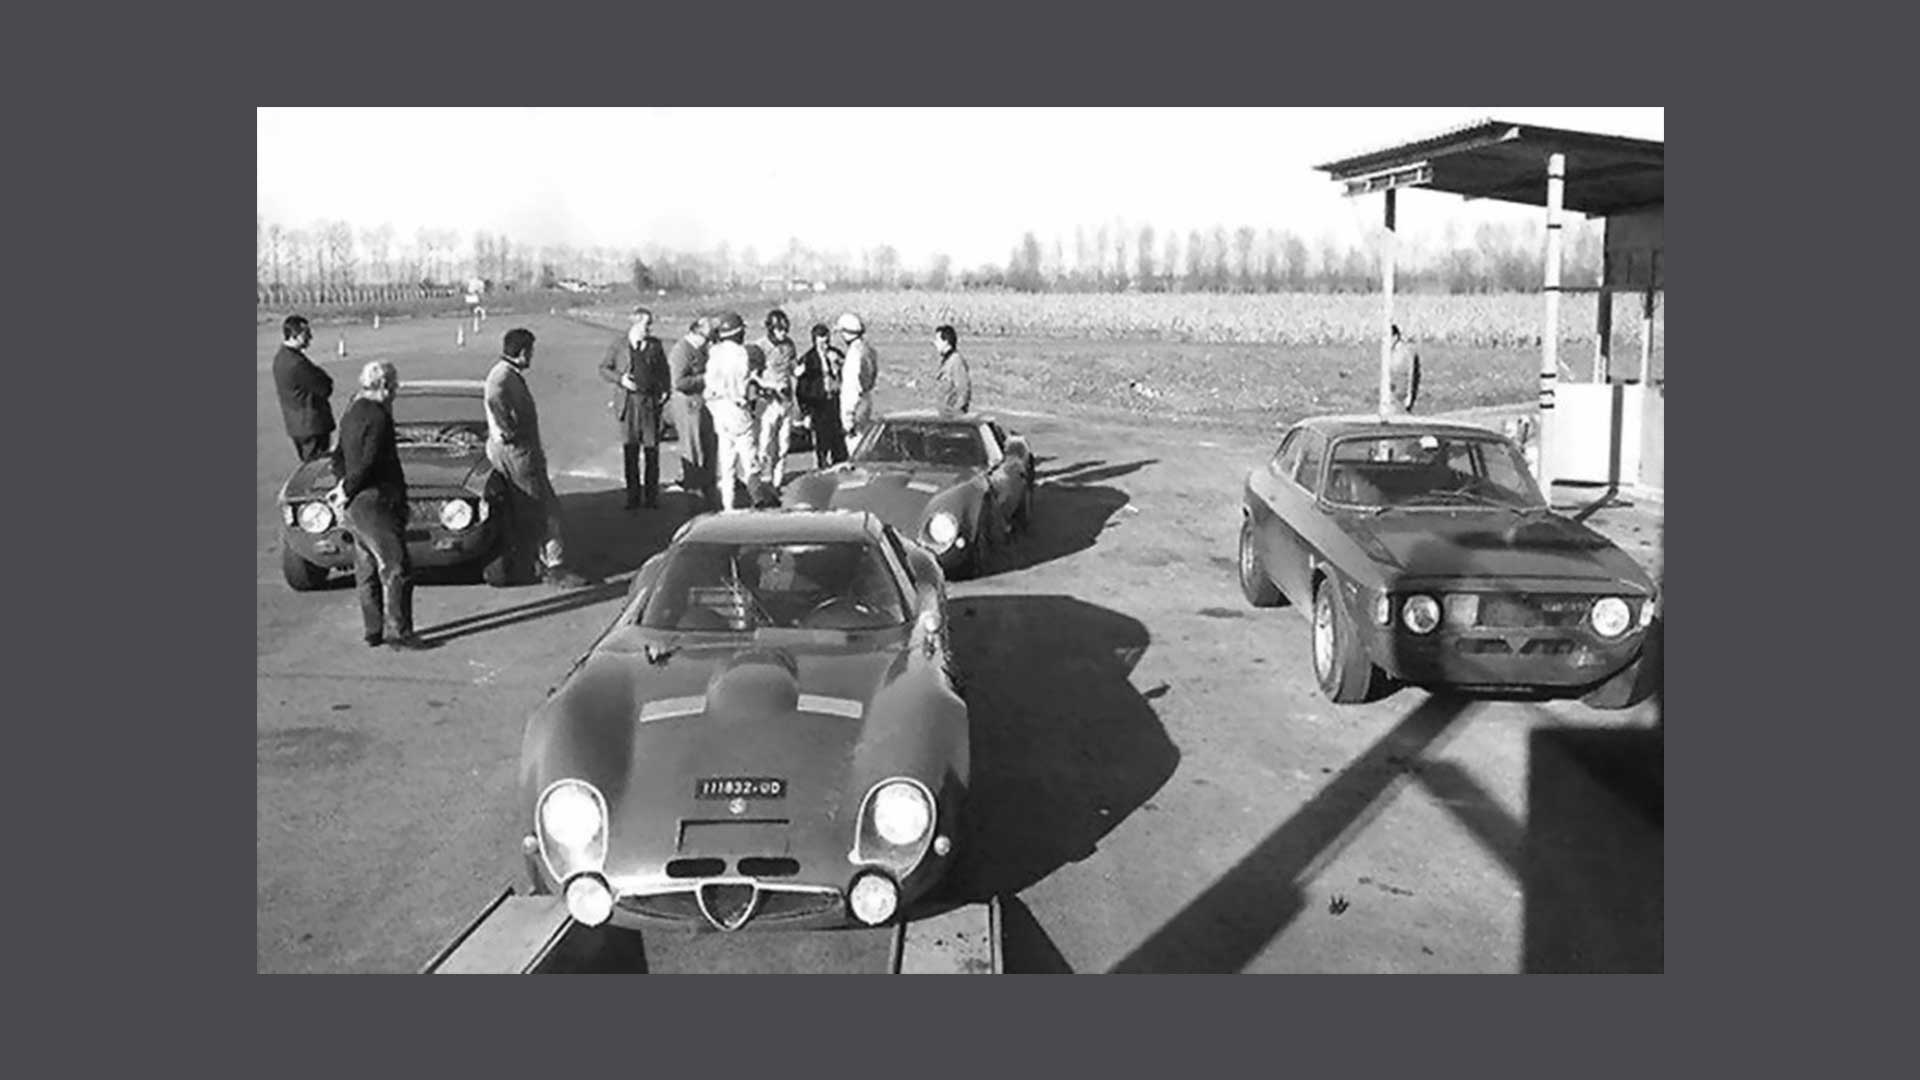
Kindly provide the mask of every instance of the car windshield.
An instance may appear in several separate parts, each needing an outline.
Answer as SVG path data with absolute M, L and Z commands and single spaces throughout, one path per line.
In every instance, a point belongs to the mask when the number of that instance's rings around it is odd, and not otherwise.
M 911 462 L 951 467 L 984 468 L 987 464 L 987 456 L 978 430 L 969 426 L 954 424 L 923 424 L 888 421 L 881 424 L 860 446 L 852 456 L 853 461 L 861 463 Z
M 1513 445 L 1496 437 L 1427 433 L 1423 434 L 1354 436 L 1334 442 L 1328 465 L 1324 493 L 1330 503 L 1380 509 L 1425 506 L 1487 505 L 1524 510 L 1543 509 L 1546 502 Z
M 425 391 L 409 392 L 403 387 L 393 400 L 392 411 L 398 441 L 405 443 L 448 443 L 464 445 L 485 442 L 487 431 L 483 397 L 475 394 Z
M 868 543 L 843 541 L 754 543 L 686 542 L 675 549 L 645 605 L 639 624 L 647 628 L 686 631 L 750 632 L 762 628 L 866 630 L 899 626 L 906 621 L 903 599 L 879 552 Z

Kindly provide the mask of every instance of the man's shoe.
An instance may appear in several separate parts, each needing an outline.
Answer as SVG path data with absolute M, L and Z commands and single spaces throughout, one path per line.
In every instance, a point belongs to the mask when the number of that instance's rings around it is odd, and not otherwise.
M 365 644 L 370 647 L 377 647 L 383 644 L 384 638 L 382 634 L 370 634 L 363 637 Z
M 407 634 L 388 637 L 385 644 L 397 650 L 410 651 L 422 651 L 433 648 L 416 634 L 407 632 Z
M 626 496 L 624 503 L 624 509 L 630 510 L 640 508 L 642 501 L 637 495 L 630 494 Z
M 545 583 L 553 587 L 563 589 L 576 589 L 585 587 L 591 584 L 589 580 L 576 572 L 569 569 L 549 570 L 544 576 Z

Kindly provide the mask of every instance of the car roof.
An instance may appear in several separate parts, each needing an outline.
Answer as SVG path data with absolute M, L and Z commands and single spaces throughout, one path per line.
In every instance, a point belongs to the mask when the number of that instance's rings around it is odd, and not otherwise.
M 1297 422 L 1294 426 L 1313 430 L 1331 438 L 1353 435 L 1382 435 L 1415 436 L 1423 434 L 1469 436 L 1501 440 L 1505 438 L 1501 433 L 1483 425 L 1425 417 L 1357 413 L 1308 417 Z
M 483 380 L 467 379 L 418 379 L 416 380 L 403 380 L 398 387 L 398 392 L 403 395 L 418 394 L 444 394 L 484 396 L 485 384 Z
M 728 543 L 782 541 L 820 542 L 849 541 L 871 542 L 877 529 L 872 515 L 863 511 L 829 510 L 775 510 L 719 512 L 693 519 L 676 541 Z
M 880 417 L 881 421 L 901 421 L 919 424 L 942 425 L 973 428 L 982 423 L 997 423 L 996 418 L 990 414 L 974 413 L 959 413 L 928 408 L 893 412 Z

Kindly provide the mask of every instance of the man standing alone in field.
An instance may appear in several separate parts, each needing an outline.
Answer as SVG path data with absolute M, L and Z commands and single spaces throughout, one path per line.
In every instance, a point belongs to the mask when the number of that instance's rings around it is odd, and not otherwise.
M 945 412 L 964 413 L 970 411 L 971 395 L 971 379 L 967 361 L 957 350 L 957 332 L 952 325 L 940 325 L 935 332 L 935 346 L 940 365 L 938 377 L 941 410 Z
M 365 641 L 370 646 L 383 644 L 400 649 L 425 648 L 413 631 L 412 584 L 404 534 L 409 514 L 406 486 L 390 408 L 399 381 L 393 364 L 375 360 L 364 367 L 359 378 L 360 391 L 343 415 L 339 428 L 342 478 L 331 499 L 341 507 L 355 538 L 355 573 Z
M 668 359 L 659 340 L 650 334 L 653 315 L 646 307 L 635 307 L 627 336 L 613 340 L 599 368 L 602 377 L 617 388 L 611 404 L 621 437 L 627 509 L 658 506 L 659 444 L 663 410 L 671 389 Z M 639 464 L 644 454 L 644 484 Z
M 306 462 L 328 455 L 336 425 L 330 405 L 333 381 L 325 371 L 307 357 L 305 350 L 313 338 L 309 321 L 301 315 L 291 315 L 283 321 L 283 343 L 274 356 L 272 367 L 277 392 L 287 431 L 300 461 Z
M 565 567 L 560 505 L 549 478 L 534 400 L 523 375 L 533 362 L 535 337 L 528 329 L 516 328 L 504 334 L 502 355 L 486 379 L 484 396 L 489 428 L 486 450 L 489 461 L 506 481 L 512 507 L 510 524 L 517 550 L 523 551 L 538 544 L 543 580 L 557 588 L 578 588 L 588 581 Z
M 1394 404 L 1403 412 L 1412 413 L 1419 394 L 1421 376 L 1420 359 L 1417 352 L 1403 338 L 1400 328 L 1396 324 L 1391 326 L 1391 341 L 1389 375 Z
M 846 343 L 846 353 L 843 367 L 840 406 L 842 429 L 849 444 L 856 443 L 872 415 L 874 387 L 877 381 L 878 354 L 864 339 L 864 322 L 856 315 L 849 312 L 840 317 L 836 324 Z
M 777 491 L 785 480 L 785 459 L 789 450 L 795 402 L 796 348 L 790 336 L 790 320 L 784 311 L 775 308 L 765 319 L 766 335 L 749 346 L 750 355 L 758 353 L 757 379 L 763 399 L 758 425 L 756 454 L 760 465 L 761 479 Z
M 675 343 L 669 352 L 668 361 L 676 411 L 674 419 L 678 434 L 681 471 L 679 485 L 683 491 L 694 494 L 711 504 L 711 486 L 712 438 L 703 398 L 710 324 L 704 316 L 693 320 L 686 335 Z
M 838 398 L 843 354 L 831 344 L 831 331 L 824 323 L 814 325 L 811 330 L 812 348 L 800 358 L 797 364 L 796 395 L 800 408 L 805 411 L 813 437 L 816 467 L 822 469 L 847 459 L 847 451 L 841 428 Z

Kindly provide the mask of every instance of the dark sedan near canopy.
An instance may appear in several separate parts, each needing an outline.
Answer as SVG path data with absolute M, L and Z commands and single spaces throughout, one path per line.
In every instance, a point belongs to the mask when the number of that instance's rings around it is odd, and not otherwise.
M 991 416 L 920 411 L 888 415 L 872 426 L 853 449 L 848 462 L 799 477 L 788 485 L 783 501 L 793 507 L 868 511 L 935 553 L 945 571 L 959 575 L 982 572 L 995 547 L 1032 523 L 1036 460 L 1024 438 L 1007 431 Z
M 587 926 L 807 929 L 887 924 L 935 886 L 960 854 L 960 816 L 969 776 L 969 719 L 955 686 L 946 621 L 945 580 L 934 558 L 868 514 L 778 511 L 697 517 L 637 573 L 619 615 L 527 725 L 522 756 L 524 851 L 536 892 L 560 891 L 574 920 Z
M 485 454 L 487 432 L 482 383 L 474 380 L 419 380 L 401 384 L 392 403 L 398 448 L 408 489 L 409 519 L 405 534 L 410 562 L 414 568 L 476 567 L 492 586 L 511 584 L 515 574 L 506 523 L 506 495 Z M 321 588 L 333 571 L 353 571 L 354 541 L 342 518 L 327 502 L 327 494 L 340 480 L 333 459 L 325 457 L 299 465 L 278 494 L 282 529 L 281 551 L 283 575 L 289 586 L 302 591 Z
M 1326 696 L 1339 703 L 1367 700 L 1389 679 L 1420 685 L 1580 694 L 1595 707 L 1624 708 L 1642 697 L 1657 614 L 1656 584 L 1634 560 L 1595 530 L 1550 510 L 1516 446 L 1501 435 L 1469 424 L 1358 416 L 1309 418 L 1287 432 L 1271 459 L 1246 477 L 1238 562 L 1241 587 L 1251 604 L 1270 607 L 1285 599 L 1310 615 L 1314 672 Z

